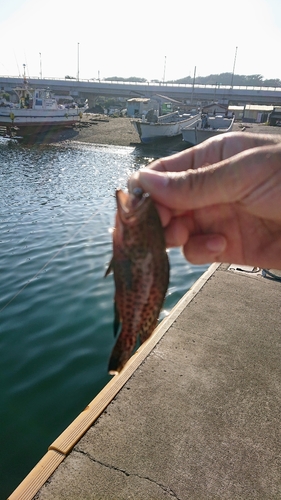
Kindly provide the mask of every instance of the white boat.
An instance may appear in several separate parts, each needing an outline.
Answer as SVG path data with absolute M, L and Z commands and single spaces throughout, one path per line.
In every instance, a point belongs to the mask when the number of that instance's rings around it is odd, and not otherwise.
M 70 103 L 62 105 L 58 104 L 56 98 L 52 96 L 49 89 L 31 89 L 24 77 L 23 85 L 14 89 L 19 101 L 15 104 L 3 101 L 0 105 L 0 126 L 5 127 L 9 136 L 14 131 L 19 129 L 19 135 L 25 135 L 36 134 L 51 128 L 60 128 L 71 127 L 81 120 L 83 113 L 87 107 L 87 105 L 80 109 L 74 101 Z
M 143 117 L 142 119 L 135 119 L 131 120 L 131 122 L 135 128 L 139 136 L 142 143 L 150 143 L 161 139 L 175 137 L 181 134 L 183 126 L 191 125 L 197 121 L 199 115 L 195 116 L 185 115 L 180 115 L 178 111 L 158 117 L 155 113 L 150 121 Z
M 203 115 L 192 125 L 188 125 L 182 129 L 182 136 L 184 141 L 192 145 L 198 144 L 213 136 L 228 132 L 230 132 L 233 128 L 235 117 L 228 118 L 220 115 L 209 117 L 207 115 Z

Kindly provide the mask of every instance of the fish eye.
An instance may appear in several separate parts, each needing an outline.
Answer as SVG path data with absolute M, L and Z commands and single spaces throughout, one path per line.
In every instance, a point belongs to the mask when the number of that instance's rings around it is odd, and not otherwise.
M 143 194 L 143 190 L 139 187 L 135 187 L 133 190 L 133 195 L 139 198 L 141 198 Z

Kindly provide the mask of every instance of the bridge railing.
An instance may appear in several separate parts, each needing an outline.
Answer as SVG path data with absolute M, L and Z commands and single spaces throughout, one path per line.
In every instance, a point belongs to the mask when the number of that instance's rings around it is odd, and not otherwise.
M 135 86 L 137 85 L 151 87 L 159 87 L 159 89 L 164 87 L 181 88 L 207 89 L 220 90 L 225 90 L 229 91 L 234 90 L 262 91 L 281 92 L 281 87 L 255 86 L 235 85 L 213 84 L 200 84 L 180 83 L 158 82 L 153 82 L 149 81 L 143 82 L 138 82 L 114 80 L 85 79 L 68 78 L 50 77 L 45 77 L 41 78 L 37 76 L 28 76 L 27 80 L 54 81 L 72 83 L 76 86 L 80 83 L 84 83 L 108 85 L 122 85 Z M 0 79 L 22 79 L 22 76 L 1 75 Z

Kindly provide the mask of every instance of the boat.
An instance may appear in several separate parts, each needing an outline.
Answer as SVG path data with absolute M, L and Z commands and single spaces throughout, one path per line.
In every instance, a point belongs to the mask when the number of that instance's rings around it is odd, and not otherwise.
M 201 115 L 197 115 L 197 119 L 191 124 L 185 126 L 182 130 L 182 136 L 183 140 L 191 145 L 193 145 L 197 144 L 197 137 L 196 132 L 201 123 Z
M 161 139 L 175 137 L 181 134 L 182 128 L 189 125 L 192 126 L 198 119 L 199 115 L 193 116 L 186 114 L 180 115 L 178 111 L 170 113 L 158 117 L 156 113 L 150 115 L 149 111 L 146 116 L 139 119 L 133 119 L 131 122 L 135 128 L 139 136 L 142 143 L 151 143 Z
M 72 127 L 81 120 L 83 113 L 87 108 L 87 103 L 81 109 L 73 100 L 66 104 L 59 104 L 57 100 L 51 93 L 49 89 L 33 89 L 29 86 L 25 76 L 22 85 L 13 89 L 18 98 L 18 102 L 15 104 L 2 100 L 0 107 L 0 126 L 5 127 L 9 136 L 16 132 L 20 135 L 27 135 L 36 134 L 54 128 L 63 128 Z
M 195 145 L 200 143 L 211 137 L 224 133 L 232 131 L 235 119 L 235 116 L 230 117 L 230 118 L 219 115 L 210 117 L 208 115 L 202 114 L 192 126 L 192 124 L 185 126 L 182 130 L 182 136 L 184 141 L 192 145 Z

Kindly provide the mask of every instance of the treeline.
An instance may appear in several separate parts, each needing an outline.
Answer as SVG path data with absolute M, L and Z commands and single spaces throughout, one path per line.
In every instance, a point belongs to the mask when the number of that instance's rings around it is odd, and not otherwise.
M 200 84 L 224 85 L 228 85 L 232 84 L 236 86 L 258 86 L 281 87 L 281 80 L 277 78 L 271 79 L 263 79 L 263 76 L 260 74 L 246 75 L 240 75 L 229 73 L 222 73 L 220 74 L 212 74 L 208 76 L 204 77 L 199 76 L 195 78 L 195 83 Z M 193 83 L 193 77 L 189 76 L 175 81 L 172 83 Z
M 176 80 L 166 80 L 165 83 L 188 84 L 193 84 L 193 80 L 195 84 L 213 85 L 223 85 L 246 86 L 258 86 L 277 87 L 281 87 L 281 80 L 277 78 L 271 79 L 263 79 L 263 76 L 260 74 L 246 75 L 240 75 L 229 73 L 221 73 L 219 74 L 213 74 L 203 77 L 199 76 L 194 79 L 193 77 L 189 76 Z M 130 77 L 126 78 L 114 76 L 115 77 L 111 77 L 105 78 L 105 81 L 139 82 L 144 83 L 149 82 L 145 78 L 135 77 Z M 159 80 L 152 80 L 153 83 L 163 83 L 163 81 Z
M 110 77 L 104 78 L 104 81 L 113 81 L 130 82 L 134 82 L 145 83 L 149 80 L 144 79 L 146 78 L 136 77 L 130 77 L 126 78 L 114 76 Z

